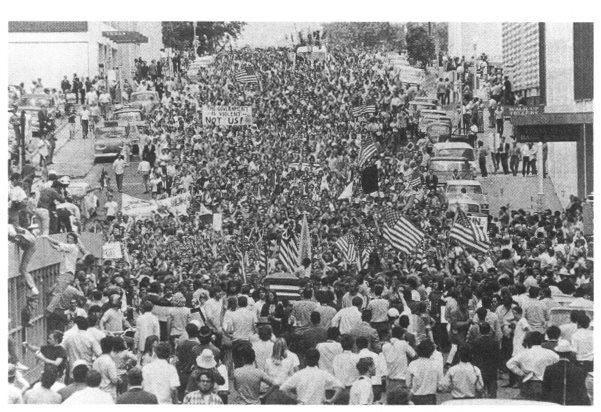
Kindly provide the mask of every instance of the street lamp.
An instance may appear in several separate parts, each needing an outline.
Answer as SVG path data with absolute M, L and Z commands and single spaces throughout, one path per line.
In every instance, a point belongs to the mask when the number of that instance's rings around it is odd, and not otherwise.
M 477 83 L 476 79 L 477 71 L 477 60 L 478 62 L 477 53 L 477 47 L 478 39 L 474 37 L 473 42 L 474 55 L 473 82 L 473 95 L 475 96 L 476 89 Z

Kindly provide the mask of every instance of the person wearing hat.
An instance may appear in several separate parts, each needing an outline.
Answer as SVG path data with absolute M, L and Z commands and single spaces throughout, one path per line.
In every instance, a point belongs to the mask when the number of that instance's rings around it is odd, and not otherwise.
M 15 383 L 16 379 L 16 375 L 17 369 L 15 365 L 8 363 L 8 386 L 7 390 L 8 394 L 8 404 L 23 404 L 23 399 L 21 389 L 18 388 Z
M 212 350 L 207 348 L 207 349 L 202 350 L 201 354 L 196 358 L 196 364 L 192 370 L 188 378 L 185 389 L 185 393 L 187 394 L 198 390 L 198 375 L 207 373 L 212 375 L 214 383 L 218 385 L 224 385 L 226 381 L 224 377 L 219 372 L 217 369 L 218 363 L 215 358 Z
M 558 274 L 562 280 L 556 284 L 557 286 L 563 294 L 572 295 L 575 291 L 575 277 L 573 273 L 569 271 L 564 267 L 562 267 Z
M 559 361 L 545 369 L 542 384 L 542 399 L 563 405 L 590 405 L 590 401 L 587 392 L 585 382 L 587 375 L 586 371 L 571 360 L 573 356 L 574 350 L 569 341 L 563 339 L 558 341 L 555 351 L 559 356 Z

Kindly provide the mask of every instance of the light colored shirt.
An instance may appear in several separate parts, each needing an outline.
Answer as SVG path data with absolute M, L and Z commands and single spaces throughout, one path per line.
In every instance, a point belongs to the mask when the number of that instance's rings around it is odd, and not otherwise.
M 341 334 L 349 334 L 354 327 L 359 325 L 362 322 L 361 317 L 361 312 L 355 306 L 351 306 L 340 310 L 333 318 L 331 324 L 334 327 L 338 327 Z
M 87 331 L 78 330 L 65 338 L 64 337 L 62 344 L 66 351 L 69 362 L 71 365 L 77 360 L 84 360 L 91 368 L 95 357 L 100 356 L 102 352 L 99 343 L 90 337 Z
M 32 389 L 24 393 L 23 399 L 25 404 L 60 404 L 63 398 L 56 392 L 50 389 L 47 389 L 41 386 L 40 387 Z
M 593 361 L 593 331 L 589 329 L 579 328 L 572 334 L 571 339 L 572 345 L 575 351 L 577 361 Z
M 344 386 L 348 387 L 352 385 L 354 381 L 358 379 L 359 375 L 356 365 L 360 359 L 358 355 L 353 353 L 350 351 L 344 351 L 333 359 L 334 376 L 342 382 Z
M 412 347 L 406 341 L 395 338 L 391 338 L 390 341 L 385 343 L 382 348 L 382 353 L 386 363 L 388 374 L 388 378 L 405 380 L 406 378 L 407 370 L 409 359 L 415 357 L 416 353 Z
M 372 381 L 366 376 L 361 376 L 353 383 L 350 390 L 349 399 L 349 405 L 371 405 L 374 399 L 373 396 Z
M 441 369 L 436 360 L 424 358 L 419 358 L 409 364 L 407 371 L 406 385 L 410 390 L 413 395 L 419 395 L 417 396 L 435 394 L 443 379 L 443 374 Z
M 97 371 L 101 374 L 101 382 L 99 388 L 100 389 L 110 394 L 113 400 L 116 401 L 117 389 L 117 384 L 119 380 L 117 374 L 117 369 L 114 361 L 109 354 L 103 354 L 94 361 L 93 365 L 93 369 Z
M 143 174 L 150 174 L 151 168 L 151 166 L 149 162 L 145 160 L 144 160 L 139 163 L 137 170 Z
M 335 357 L 343 352 L 342 346 L 339 342 L 333 341 L 326 341 L 316 345 L 316 349 L 320 352 L 319 364 L 319 368 L 328 372 L 329 373 L 334 374 L 333 361 Z
M 246 308 L 239 308 L 234 311 L 229 311 L 224 315 L 223 324 L 224 330 L 232 334 L 233 340 L 250 340 L 251 335 L 253 335 L 255 331 L 255 325 L 257 321 L 256 314 L 252 311 L 250 311 Z
M 530 326 L 527 321 L 523 316 L 516 324 L 514 331 L 513 342 L 513 351 L 512 355 L 515 356 L 519 353 L 525 350 L 523 343 L 524 338 L 527 332 L 531 330 Z
M 388 375 L 386 362 L 383 353 L 377 354 L 367 349 L 362 349 L 358 354 L 358 358 L 372 358 L 375 366 L 375 374 L 371 377 L 372 385 L 382 385 L 382 378 Z
M 172 400 L 171 393 L 172 389 L 178 388 L 180 384 L 179 376 L 175 367 L 167 362 L 165 359 L 156 359 L 156 360 L 146 365 L 142 368 L 143 380 L 143 389 L 148 392 L 154 394 L 157 398 L 159 404 L 171 404 Z
M 159 321 L 157 317 L 153 314 L 150 311 L 139 316 L 136 320 L 136 331 L 134 337 L 134 344 L 138 351 L 143 351 L 144 347 L 147 337 L 154 335 L 156 336 L 160 336 L 160 330 Z
M 76 262 L 80 252 L 78 244 L 59 243 L 57 250 L 63 254 L 63 258 L 64 272 L 72 272 L 74 275 L 76 272 Z
M 542 381 L 546 367 L 554 364 L 559 361 L 559 356 L 554 351 L 542 348 L 540 345 L 536 345 L 521 352 L 507 361 L 506 365 L 509 370 L 519 376 L 524 376 L 533 373 L 532 380 Z
M 105 203 L 104 206 L 107 209 L 106 214 L 108 216 L 113 216 L 113 218 L 116 214 L 118 209 L 118 204 L 116 201 L 112 200 Z
M 268 358 L 272 355 L 274 343 L 270 340 L 266 341 L 259 340 L 261 341 L 254 342 L 252 345 L 255 352 L 255 363 L 257 368 L 263 371 L 266 371 L 266 362 Z
M 22 404 L 23 402 L 22 391 L 13 384 L 9 384 L 7 389 L 8 393 L 8 404 Z
M 468 398 L 475 398 L 477 391 L 483 387 L 483 381 L 480 369 L 470 363 L 460 362 L 460 363 L 450 368 L 445 375 L 441 384 L 442 387 L 447 390 L 451 390 L 452 397 L 455 399 Z
M 544 334 L 546 329 L 546 325 L 549 319 L 549 313 L 545 303 L 537 299 L 527 298 L 521 306 L 523 310 L 523 317 L 527 320 L 529 325 L 531 326 L 532 330 L 537 331 Z
M 341 388 L 345 387 L 338 379 L 331 374 L 317 367 L 310 367 L 308 366 L 287 379 L 280 388 L 283 392 L 290 389 L 295 389 L 299 403 L 306 405 L 321 405 L 325 399 L 325 393 L 326 389 Z
M 116 175 L 117 174 L 124 174 L 124 169 L 126 164 L 125 160 L 117 158 L 113 163 L 113 169 Z
M 367 309 L 370 309 L 372 312 L 372 316 L 371 323 L 378 323 L 388 321 L 387 312 L 391 303 L 387 299 L 377 298 L 370 301 L 367 306 Z
M 97 388 L 91 388 L 87 387 L 74 393 L 65 400 L 62 404 L 71 405 L 104 404 L 114 404 L 113 397 L 108 393 Z
M 286 352 L 286 357 L 276 364 L 276 362 L 271 356 L 266 359 L 265 366 L 265 371 L 272 380 L 275 385 L 280 385 L 289 377 L 294 373 L 294 369 L 298 367 L 300 363 L 297 355 L 289 351 Z

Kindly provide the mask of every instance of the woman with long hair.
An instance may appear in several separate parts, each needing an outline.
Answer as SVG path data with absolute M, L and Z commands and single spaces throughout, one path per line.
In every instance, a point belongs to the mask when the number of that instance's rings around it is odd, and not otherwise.
M 157 359 L 154 349 L 156 348 L 159 342 L 159 337 L 155 335 L 152 335 L 147 337 L 144 345 L 144 349 L 141 355 L 140 366 L 142 367 L 148 364 Z
M 280 337 L 275 340 L 272 355 L 266 361 L 266 373 L 272 380 L 274 385 L 278 386 L 282 385 L 284 381 L 298 370 L 300 363 L 297 355 L 288 350 L 286 339 Z M 293 404 L 297 403 L 278 389 L 271 393 L 266 399 L 266 404 Z

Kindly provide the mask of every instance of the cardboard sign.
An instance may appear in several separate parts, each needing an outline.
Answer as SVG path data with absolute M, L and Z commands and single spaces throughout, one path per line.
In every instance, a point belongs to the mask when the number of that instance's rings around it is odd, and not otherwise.
M 121 242 L 106 242 L 102 247 L 102 259 L 119 259 L 123 258 L 121 246 Z
M 249 106 L 205 106 L 202 107 L 202 121 L 205 126 L 211 125 L 216 126 L 245 126 L 253 124 L 252 113 L 252 108 Z

